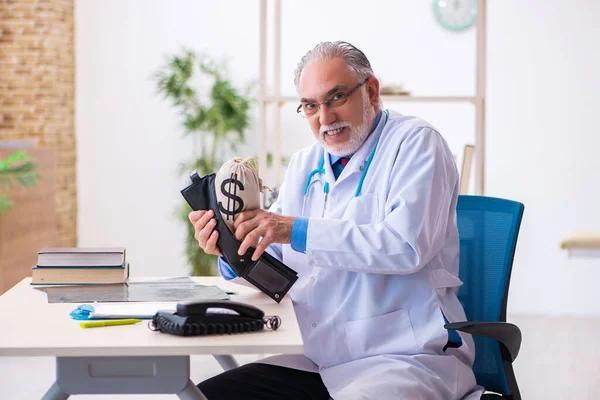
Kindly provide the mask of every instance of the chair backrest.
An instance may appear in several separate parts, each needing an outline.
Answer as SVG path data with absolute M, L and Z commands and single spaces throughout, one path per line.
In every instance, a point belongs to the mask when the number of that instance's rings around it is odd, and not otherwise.
M 506 310 L 511 271 L 524 205 L 518 202 L 497 198 L 481 196 L 459 195 L 457 206 L 457 221 L 460 244 L 460 265 L 459 276 L 463 283 L 459 290 L 458 296 L 464 308 L 468 321 L 506 321 Z M 512 366 L 503 363 L 500 344 L 492 339 L 473 336 L 476 348 L 476 356 L 473 367 L 477 382 L 488 390 L 505 395 L 511 394 L 509 382 L 515 382 Z

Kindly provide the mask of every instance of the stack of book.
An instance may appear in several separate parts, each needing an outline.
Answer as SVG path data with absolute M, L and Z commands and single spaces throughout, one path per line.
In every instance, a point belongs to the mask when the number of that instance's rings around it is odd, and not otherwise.
M 37 264 L 32 269 L 32 284 L 44 285 L 51 284 L 98 284 L 121 283 L 126 281 L 129 275 L 129 264 L 125 257 L 125 248 L 116 247 L 114 248 L 44 248 L 39 251 Z

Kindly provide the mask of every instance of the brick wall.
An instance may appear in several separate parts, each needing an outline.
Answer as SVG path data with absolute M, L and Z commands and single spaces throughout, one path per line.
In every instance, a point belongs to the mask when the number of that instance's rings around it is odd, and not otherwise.
M 74 0 L 0 0 L 0 140 L 35 140 L 40 147 L 52 147 L 57 150 L 56 187 L 57 227 L 60 246 L 76 246 L 77 240 L 76 223 L 77 213 L 76 192 L 74 106 L 75 67 L 74 62 Z

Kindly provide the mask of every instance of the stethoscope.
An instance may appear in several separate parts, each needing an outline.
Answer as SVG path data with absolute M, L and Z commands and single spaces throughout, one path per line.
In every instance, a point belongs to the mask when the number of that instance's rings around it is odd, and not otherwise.
M 325 174 L 325 152 L 317 168 L 310 172 L 307 177 L 303 195 L 304 196 L 301 216 L 304 216 L 306 201 L 310 190 L 313 184 L 320 180 L 313 180 L 313 177 L 318 174 Z M 354 197 L 359 197 L 360 195 L 364 180 L 377 149 L 380 137 L 379 136 L 364 166 L 355 192 Z M 325 182 L 323 186 L 323 190 L 325 197 L 321 218 L 324 216 L 329 190 L 329 182 Z M 382 130 L 384 128 L 388 120 L 389 114 L 388 110 L 385 110 L 385 119 Z

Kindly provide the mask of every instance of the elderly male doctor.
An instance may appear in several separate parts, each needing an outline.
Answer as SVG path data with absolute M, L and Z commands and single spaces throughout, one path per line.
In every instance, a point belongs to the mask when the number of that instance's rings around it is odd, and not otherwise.
M 208 399 L 395 399 L 426 400 L 478 399 L 481 393 L 471 368 L 474 357 L 474 347 L 471 337 L 444 330 L 444 321 L 460 321 L 466 318 L 456 295 L 461 282 L 458 278 L 459 243 L 456 222 L 458 175 L 452 154 L 441 134 L 424 120 L 381 109 L 378 81 L 367 58 L 360 50 L 345 42 L 326 42 L 318 45 L 301 59 L 295 74 L 295 83 L 302 102 L 297 111 L 304 115 L 318 143 L 293 155 L 277 200 L 269 211 L 259 210 L 242 212 L 234 222 L 235 236 L 242 241 L 239 254 L 256 245 L 255 259 L 266 249 L 298 273 L 299 278 L 290 292 L 304 341 L 305 354 L 301 356 L 278 356 L 225 372 L 197 385 Z M 207 253 L 220 254 L 216 246 L 217 234 L 212 212 L 197 211 L 190 214 L 199 244 Z M 220 258 L 220 272 L 225 278 L 239 280 L 225 262 Z

